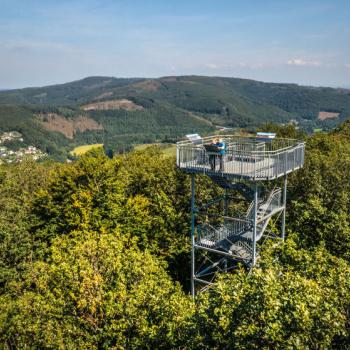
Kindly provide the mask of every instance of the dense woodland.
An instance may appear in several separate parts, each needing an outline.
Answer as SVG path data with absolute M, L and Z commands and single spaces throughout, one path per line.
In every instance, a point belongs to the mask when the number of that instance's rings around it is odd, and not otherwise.
M 196 132 L 204 135 L 211 133 L 221 126 L 236 128 L 246 128 L 254 130 L 267 122 L 286 123 L 293 121 L 310 134 L 314 128 L 329 130 L 345 120 L 350 114 L 350 90 L 301 86 L 294 84 L 265 83 L 246 79 L 194 76 L 182 76 L 153 79 L 126 79 L 107 77 L 91 77 L 69 83 L 45 87 L 14 90 L 0 92 L 0 132 L 14 130 L 21 132 L 24 136 L 24 143 L 38 147 L 57 160 L 65 160 L 69 151 L 81 144 L 103 143 L 109 151 L 120 152 L 131 150 L 134 144 L 176 140 L 186 134 Z M 103 129 L 76 132 L 72 140 L 60 132 L 46 130 L 40 122 L 38 115 L 44 115 L 53 112 L 69 122 L 81 116 L 90 118 L 99 123 Z M 140 108 L 136 110 L 118 109 L 84 111 L 83 106 L 90 103 L 112 101 L 126 99 Z M 319 111 L 337 112 L 339 116 L 334 119 L 318 120 Z
M 43 348 L 94 349 L 177 348 L 200 349 L 350 349 L 350 121 L 333 132 L 308 137 L 305 167 L 290 176 L 288 192 L 288 238 L 284 244 L 269 243 L 264 245 L 258 266 L 249 274 L 242 268 L 234 273 L 221 276 L 214 287 L 199 295 L 194 302 L 189 295 L 189 230 L 190 178 L 176 169 L 174 158 L 164 156 L 156 147 L 109 158 L 101 151 L 92 151 L 72 164 L 24 162 L 14 166 L 1 166 L 0 171 L 0 341 L 3 349 Z M 198 190 L 198 202 L 208 200 L 220 191 L 208 178 L 199 175 L 196 179 Z M 274 126 L 280 136 L 299 136 L 292 127 L 284 128 Z

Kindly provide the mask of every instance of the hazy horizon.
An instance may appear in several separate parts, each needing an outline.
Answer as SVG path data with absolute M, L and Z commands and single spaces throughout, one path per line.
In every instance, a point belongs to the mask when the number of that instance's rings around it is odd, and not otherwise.
M 201 76 L 223 78 L 243 79 L 257 81 L 265 83 L 288 84 L 295 84 L 300 86 L 323 87 L 328 88 L 326 87 L 333 88 L 346 89 L 350 89 L 350 85 L 337 86 L 323 85 L 311 85 L 301 84 L 294 82 L 282 82 L 284 81 L 279 82 L 259 80 L 255 79 L 235 76 L 228 76 L 208 75 L 204 75 L 188 74 L 186 75 L 171 75 L 167 76 L 167 75 L 157 77 L 125 76 L 121 76 L 115 77 L 117 76 L 99 75 L 91 75 L 68 81 L 53 82 L 53 83 L 42 85 L 31 85 L 20 87 L 8 88 L 4 87 L 0 87 L 0 91 L 7 91 L 20 89 L 33 88 L 43 88 L 48 86 L 61 85 L 78 81 L 89 78 L 96 77 L 101 77 L 123 79 L 158 79 L 171 76 L 171 77 L 192 76 Z

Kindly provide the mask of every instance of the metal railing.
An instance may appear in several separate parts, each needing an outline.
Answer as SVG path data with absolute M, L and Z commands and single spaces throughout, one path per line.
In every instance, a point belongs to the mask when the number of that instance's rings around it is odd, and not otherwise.
M 179 168 L 189 172 L 197 172 L 207 174 L 219 174 L 224 176 L 244 178 L 258 180 L 273 179 L 286 174 L 303 166 L 304 161 L 305 143 L 299 140 L 285 139 L 274 139 L 270 141 L 262 141 L 257 138 L 244 138 L 232 136 L 226 136 L 222 138 L 225 143 L 225 155 L 222 156 L 214 152 L 209 152 L 203 147 L 211 143 L 212 137 L 208 137 L 203 139 L 201 144 L 194 145 L 189 141 L 177 142 L 177 165 Z
M 269 214 L 275 210 L 281 208 L 281 197 L 282 195 L 281 188 L 275 188 L 269 195 L 266 201 L 260 202 L 262 203 L 258 205 L 258 211 L 257 215 L 258 217 L 258 221 L 262 219 L 264 216 Z M 253 220 L 254 216 L 254 201 L 252 201 L 247 211 L 246 217 L 250 220 Z
M 198 226 L 197 231 L 198 235 L 196 240 L 198 245 L 209 248 L 222 248 L 228 241 L 239 247 L 243 247 L 248 253 L 252 252 L 253 246 L 252 237 L 253 239 L 253 229 L 254 208 L 253 201 L 248 209 L 245 217 L 237 218 L 222 217 L 225 221 L 216 228 L 208 223 L 204 223 Z M 258 208 L 257 217 L 258 221 L 256 241 L 260 240 L 272 215 L 282 209 L 281 202 L 281 188 L 273 189 L 266 200 L 259 203 Z
M 232 239 L 236 236 L 237 237 L 242 234 L 248 230 L 251 224 L 250 220 L 234 218 L 227 218 L 223 224 L 218 227 L 214 227 L 208 223 L 204 223 L 198 226 L 197 229 L 198 236 L 197 237 L 197 243 L 203 246 L 210 248 L 218 246 L 219 243 L 228 238 Z
M 236 244 L 236 246 L 242 248 L 246 253 L 248 255 L 251 257 L 253 253 L 253 246 L 252 241 L 237 241 Z

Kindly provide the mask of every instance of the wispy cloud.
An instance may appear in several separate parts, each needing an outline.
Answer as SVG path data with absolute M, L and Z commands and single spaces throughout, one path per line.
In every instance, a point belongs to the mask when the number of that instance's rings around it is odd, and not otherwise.
M 240 68 L 256 69 L 265 67 L 264 66 L 264 64 L 260 63 L 253 63 L 241 62 L 237 62 L 239 63 L 226 64 L 212 63 L 208 63 L 204 64 L 204 67 L 207 68 L 215 70 L 227 69 Z
M 286 62 L 288 64 L 286 65 L 297 66 L 307 66 L 318 67 L 322 66 L 322 62 L 313 60 L 307 60 L 299 58 L 293 58 L 295 59 L 291 59 Z

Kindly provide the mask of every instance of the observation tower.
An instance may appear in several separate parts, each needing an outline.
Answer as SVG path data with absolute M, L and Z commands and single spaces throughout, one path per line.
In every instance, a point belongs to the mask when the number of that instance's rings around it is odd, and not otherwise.
M 177 142 L 177 167 L 187 173 L 191 174 L 191 243 L 192 247 L 191 256 L 191 292 L 193 297 L 197 291 L 206 290 L 213 282 L 217 272 L 227 272 L 235 268 L 241 261 L 249 270 L 255 265 L 259 256 L 259 249 L 266 239 L 273 239 L 284 240 L 285 236 L 286 203 L 287 193 L 287 175 L 303 166 L 304 161 L 305 145 L 303 141 L 288 139 L 279 139 L 268 133 L 261 133 L 255 137 L 221 136 L 226 148 L 223 156 L 211 146 L 213 139 L 218 136 L 202 138 L 195 134 L 188 136 L 189 140 Z M 203 204 L 203 197 L 197 207 L 196 201 L 195 174 L 207 176 L 216 184 L 222 188 L 222 195 Z M 271 221 L 275 224 L 268 226 Z

